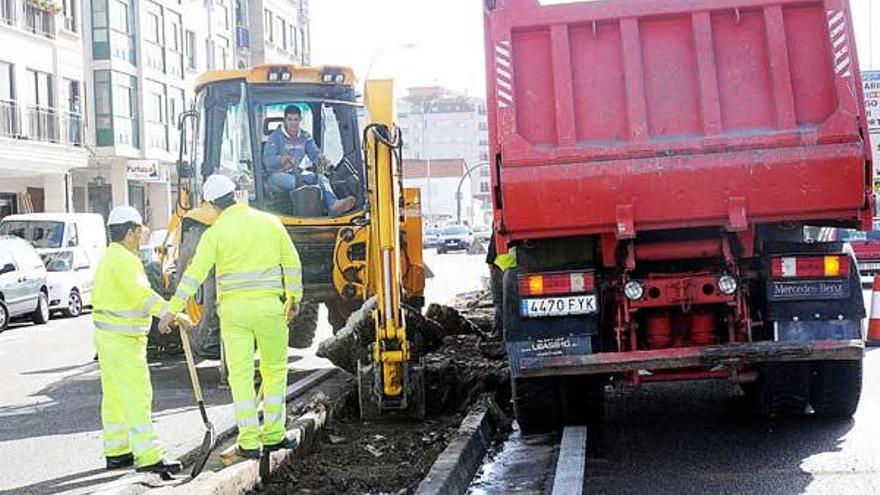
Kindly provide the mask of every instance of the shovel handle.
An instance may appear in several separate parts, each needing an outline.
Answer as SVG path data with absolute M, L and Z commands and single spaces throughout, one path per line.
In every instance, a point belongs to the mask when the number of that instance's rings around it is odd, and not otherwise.
M 187 330 L 182 327 L 180 329 L 182 346 L 183 345 L 189 373 L 195 397 L 197 401 L 203 409 L 203 396 L 193 357 Z

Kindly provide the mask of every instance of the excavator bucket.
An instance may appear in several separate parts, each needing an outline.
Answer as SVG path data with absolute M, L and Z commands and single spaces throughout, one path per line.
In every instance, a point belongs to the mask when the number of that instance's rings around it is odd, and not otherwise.
M 381 388 L 381 370 L 371 362 L 359 362 L 357 376 L 360 411 L 362 420 L 373 421 L 388 419 L 408 418 L 423 419 L 426 414 L 424 366 L 420 363 L 416 364 L 405 364 L 404 369 L 404 391 L 399 397 L 391 398 L 386 397 Z

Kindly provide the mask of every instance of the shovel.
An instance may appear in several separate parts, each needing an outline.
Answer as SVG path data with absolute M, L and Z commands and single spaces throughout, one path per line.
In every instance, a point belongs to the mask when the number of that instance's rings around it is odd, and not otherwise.
M 214 447 L 216 440 L 216 436 L 214 427 L 208 418 L 205 407 L 201 388 L 194 361 L 189 339 L 184 325 L 180 325 L 181 339 L 183 345 L 194 394 L 203 421 L 206 429 L 205 433 L 198 457 L 191 471 L 191 477 L 194 478 L 203 470 Z

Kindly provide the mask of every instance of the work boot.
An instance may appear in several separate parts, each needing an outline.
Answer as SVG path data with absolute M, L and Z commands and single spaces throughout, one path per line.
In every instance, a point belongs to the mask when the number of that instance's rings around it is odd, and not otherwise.
M 135 472 L 148 472 L 163 475 L 173 475 L 179 473 L 182 469 L 182 463 L 173 459 L 171 461 L 163 459 L 157 463 L 151 465 L 138 467 Z
M 297 442 L 287 437 L 286 437 L 280 442 L 275 444 L 263 446 L 266 452 L 272 452 L 283 449 L 286 450 L 291 450 L 297 447 Z
M 242 458 L 249 459 L 260 459 L 261 455 L 261 449 L 245 449 L 240 446 L 237 446 L 237 455 Z
M 356 200 L 354 197 L 350 196 L 338 200 L 332 205 L 330 211 L 330 215 L 335 217 L 340 216 L 345 213 L 351 210 L 355 206 Z
M 121 469 L 131 467 L 134 465 L 134 458 L 132 453 L 129 453 L 116 456 L 106 456 L 106 469 L 109 470 Z

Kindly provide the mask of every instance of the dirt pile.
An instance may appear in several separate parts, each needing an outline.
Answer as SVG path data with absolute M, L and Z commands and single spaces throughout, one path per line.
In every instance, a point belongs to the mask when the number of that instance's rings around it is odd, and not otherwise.
M 495 394 L 499 403 L 506 403 L 509 392 L 509 379 L 504 345 L 501 341 L 451 307 L 432 305 L 426 313 L 426 320 L 434 333 L 431 339 L 423 339 L 427 418 L 423 420 L 399 420 L 376 422 L 361 422 L 355 397 L 346 406 L 319 435 L 312 451 L 283 466 L 257 493 L 329 494 L 405 494 L 413 492 L 454 433 L 471 404 L 483 393 Z

